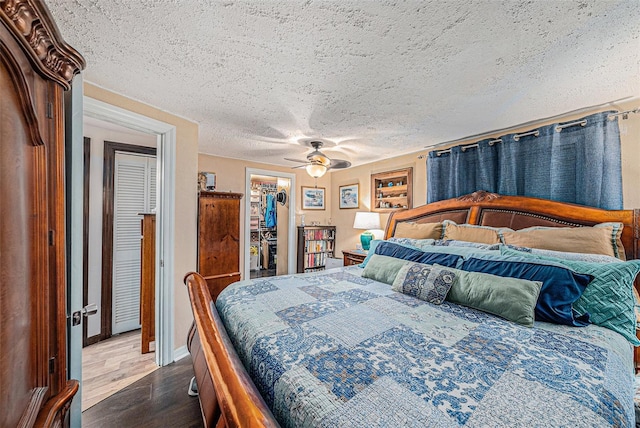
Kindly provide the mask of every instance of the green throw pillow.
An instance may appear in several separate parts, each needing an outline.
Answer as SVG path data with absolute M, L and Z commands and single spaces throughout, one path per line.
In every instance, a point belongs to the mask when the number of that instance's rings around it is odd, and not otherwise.
M 447 268 L 455 273 L 457 277 L 452 286 L 447 296 L 448 301 L 470 307 L 499 316 L 506 319 L 528 327 L 532 327 L 535 319 L 535 308 L 543 282 L 498 276 L 479 272 L 469 272 L 451 268 Z
M 376 254 L 372 254 L 362 273 L 362 277 L 371 279 L 391 285 L 393 284 L 396 277 L 401 268 L 410 262 L 405 260 L 387 256 Z

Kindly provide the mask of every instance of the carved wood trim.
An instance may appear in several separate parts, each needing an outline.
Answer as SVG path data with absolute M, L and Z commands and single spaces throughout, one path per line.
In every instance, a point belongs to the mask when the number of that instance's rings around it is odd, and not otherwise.
M 31 396 L 28 404 L 17 426 L 21 428 L 22 427 L 32 427 L 37 417 L 47 392 L 48 387 L 39 387 L 32 390 Z
M 27 84 L 18 64 L 13 59 L 11 52 L 2 44 L 0 44 L 0 62 L 3 64 L 10 75 L 19 98 L 23 113 L 28 126 L 28 130 L 31 135 L 31 141 L 34 146 L 44 146 L 44 141 L 40 133 L 40 127 L 38 123 L 38 117 L 35 111 L 32 101 L 32 97 Z
M 500 198 L 501 195 L 494 193 L 488 192 L 483 190 L 479 190 L 470 194 L 464 195 L 457 198 L 458 201 L 474 202 L 489 201 Z
M 202 197 L 209 197 L 221 199 L 241 199 L 244 195 L 241 193 L 223 192 L 201 191 L 200 190 L 199 195 Z
M 9 27 L 13 28 L 16 38 L 22 45 L 39 71 L 52 80 L 56 81 L 66 89 L 70 88 L 73 77 L 85 67 L 85 60 L 79 53 L 64 42 L 46 6 L 39 0 L 0 0 L 0 17 Z
M 72 399 L 79 389 L 79 385 L 78 380 L 68 380 L 64 388 L 54 397 L 45 403 L 44 407 L 41 410 L 35 423 L 35 426 L 42 427 L 59 427 L 64 425 L 64 421 L 72 403 Z

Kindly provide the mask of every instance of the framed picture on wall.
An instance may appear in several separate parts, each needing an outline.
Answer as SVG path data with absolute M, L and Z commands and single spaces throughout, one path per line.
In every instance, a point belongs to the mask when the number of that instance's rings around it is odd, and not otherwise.
M 359 183 L 354 184 L 339 186 L 339 209 L 348 209 L 359 208 Z
M 306 187 L 302 186 L 302 210 L 325 210 L 325 188 L 315 187 Z

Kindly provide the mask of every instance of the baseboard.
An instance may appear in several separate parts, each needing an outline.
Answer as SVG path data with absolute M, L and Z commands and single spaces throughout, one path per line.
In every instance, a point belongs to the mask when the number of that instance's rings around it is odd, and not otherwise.
M 99 342 L 104 339 L 103 338 L 101 334 L 100 334 L 89 337 L 87 337 L 85 342 L 83 345 L 83 347 L 89 346 Z
M 175 349 L 173 354 L 174 358 L 173 357 L 174 362 L 186 357 L 190 355 L 186 345 L 184 345 L 179 348 Z

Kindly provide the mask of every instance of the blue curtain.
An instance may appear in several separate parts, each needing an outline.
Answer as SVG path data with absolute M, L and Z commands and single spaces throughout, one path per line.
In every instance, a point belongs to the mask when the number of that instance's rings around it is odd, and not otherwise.
M 607 119 L 612 112 L 602 112 L 579 119 L 586 120 L 586 126 L 572 125 L 557 131 L 556 126 L 576 121 L 560 123 L 538 128 L 538 136 L 531 135 L 518 138 L 517 134 L 510 134 L 499 137 L 502 143 L 495 143 L 491 140 L 483 140 L 476 143 L 478 147 L 461 146 L 453 147 L 449 153 L 430 152 L 427 161 L 427 203 L 451 198 L 482 190 L 508 195 L 530 196 L 609 209 L 622 209 L 622 182 L 620 136 L 617 116 L 612 120 Z

